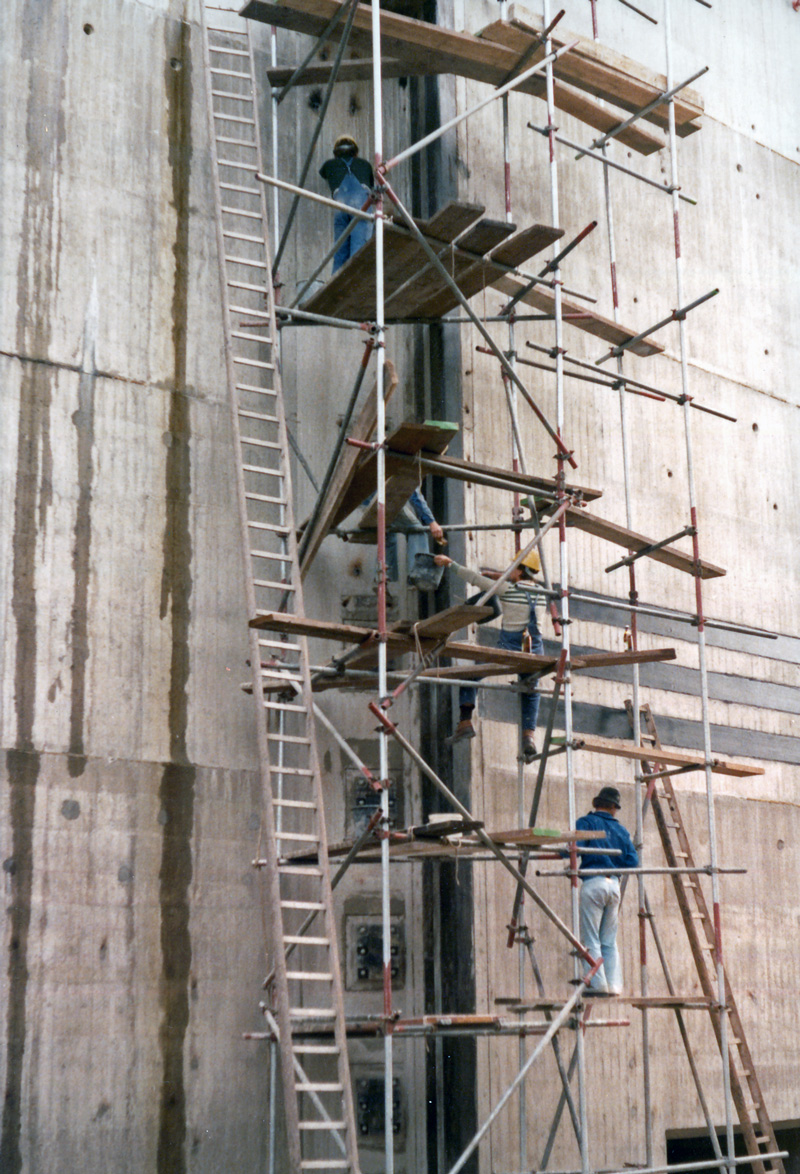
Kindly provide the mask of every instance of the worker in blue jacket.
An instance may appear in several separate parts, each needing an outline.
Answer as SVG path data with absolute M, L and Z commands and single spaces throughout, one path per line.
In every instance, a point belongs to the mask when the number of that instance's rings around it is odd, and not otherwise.
M 579 904 L 581 942 L 595 959 L 602 956 L 603 966 L 592 978 L 590 988 L 593 993 L 603 995 L 620 994 L 622 989 L 622 969 L 616 942 L 620 901 L 620 877 L 613 875 L 596 875 L 582 879 Z M 620 792 L 615 786 L 604 786 L 592 801 L 593 811 L 577 820 L 576 829 L 580 831 L 603 830 L 605 837 L 577 843 L 582 867 L 589 869 L 638 868 L 639 858 L 629 833 L 617 820 L 616 813 L 621 807 Z M 620 855 L 603 854 L 603 848 L 620 850 Z
M 332 158 L 327 160 L 320 169 L 320 175 L 327 182 L 333 196 L 337 201 L 355 209 L 361 209 L 370 194 L 370 190 L 374 185 L 374 175 L 370 164 L 359 156 L 357 141 L 351 135 L 341 135 L 335 140 Z M 339 245 L 333 260 L 332 273 L 334 273 L 372 237 L 373 225 L 371 221 L 359 219 L 351 234 Z M 334 217 L 334 239 L 338 240 L 353 219 L 345 210 L 336 210 Z

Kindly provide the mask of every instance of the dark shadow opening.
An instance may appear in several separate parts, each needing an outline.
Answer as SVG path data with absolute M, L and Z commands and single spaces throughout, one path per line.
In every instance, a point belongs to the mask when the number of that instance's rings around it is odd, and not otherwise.
M 711 1141 L 706 1131 L 670 1130 L 665 1133 L 668 1165 L 714 1160 L 714 1155 Z M 783 1160 L 786 1174 L 800 1174 L 800 1122 L 790 1121 L 773 1125 L 779 1149 L 788 1151 L 789 1157 Z M 746 1156 L 746 1151 L 743 1138 L 739 1129 L 734 1130 L 735 1156 Z M 721 1128 L 718 1132 L 719 1141 L 723 1154 L 726 1152 L 725 1130 Z M 743 1164 L 735 1168 L 743 1174 L 752 1174 L 752 1165 Z

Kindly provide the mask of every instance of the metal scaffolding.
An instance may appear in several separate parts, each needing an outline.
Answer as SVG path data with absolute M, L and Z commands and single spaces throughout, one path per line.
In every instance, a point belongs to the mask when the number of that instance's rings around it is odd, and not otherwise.
M 690 390 L 686 317 L 717 291 L 685 303 L 680 238 L 681 202 L 696 203 L 679 185 L 675 102 L 704 69 L 676 85 L 672 65 L 670 0 L 663 1 L 666 88 L 626 119 L 583 147 L 559 134 L 556 119 L 557 63 L 576 43 L 554 46 L 553 32 L 564 13 L 552 14 L 550 0 L 542 0 L 542 32 L 495 91 L 390 158 L 384 157 L 382 11 L 377 3 L 369 8 L 375 185 L 370 207 L 348 213 L 374 223 L 375 318 L 365 323 L 301 309 L 302 291 L 291 306 L 276 306 L 277 319 L 285 326 L 362 330 L 368 343 L 317 502 L 298 549 L 302 560 L 347 439 L 365 371 L 374 356 L 375 438 L 363 437 L 357 443 L 374 454 L 378 577 L 375 667 L 347 668 L 349 653 L 327 665 L 309 665 L 311 687 L 335 686 L 377 690 L 368 708 L 377 722 L 379 761 L 376 779 L 333 723 L 314 705 L 315 716 L 380 796 L 380 808 L 330 880 L 334 889 L 366 845 L 374 849 L 364 866 L 380 869 L 384 989 L 382 1015 L 347 1021 L 348 1036 L 374 1035 L 383 1040 L 385 1172 L 395 1171 L 393 1080 L 396 1042 L 451 1033 L 517 1038 L 517 1071 L 448 1173 L 464 1169 L 504 1109 L 517 1097 L 519 1170 L 546 1169 L 565 1108 L 579 1149 L 581 1174 L 593 1172 L 587 1029 L 619 1027 L 629 1019 L 591 1019 L 586 986 L 603 961 L 593 958 L 580 942 L 578 885 L 591 869 L 579 868 L 573 836 L 568 868 L 555 871 L 571 883 L 570 923 L 563 921 L 531 880 L 530 862 L 559 858 L 539 847 L 498 843 L 391 719 L 391 704 L 406 689 L 466 683 L 487 690 L 505 686 L 436 667 L 447 637 L 425 643 L 415 629 L 419 659 L 412 671 L 390 670 L 389 657 L 397 647 L 387 619 L 387 376 L 385 270 L 387 215 L 402 223 L 451 294 L 460 314 L 444 321 L 469 324 L 482 340 L 479 350 L 497 360 L 508 420 L 509 460 L 507 476 L 476 475 L 473 480 L 511 493 L 509 517 L 496 521 L 456 520 L 444 529 L 511 529 L 517 561 L 535 545 L 542 552 L 543 588 L 561 647 L 548 672 L 554 673 L 550 712 L 532 794 L 527 791 L 524 760 L 517 755 L 517 816 L 519 829 L 534 827 L 550 758 L 563 755 L 569 834 L 577 821 L 575 757 L 583 745 L 591 753 L 593 742 L 576 736 L 573 718 L 573 674 L 584 666 L 572 646 L 572 600 L 623 608 L 629 613 L 632 741 L 636 789 L 636 845 L 642 853 L 644 821 L 651 806 L 657 819 L 667 776 L 692 769 L 704 772 L 709 850 L 707 863 L 651 865 L 624 871 L 635 878 L 639 922 L 641 1046 L 644 1160 L 640 1174 L 671 1174 L 751 1163 L 757 1174 L 782 1170 L 774 1134 L 758 1113 L 748 1158 L 734 1156 L 734 1122 L 743 1116 L 730 1082 L 736 1077 L 729 1021 L 733 1000 L 723 962 L 720 875 L 716 841 L 713 775 L 720 765 L 712 749 L 705 633 L 711 625 L 748 633 L 757 630 L 708 618 L 704 610 L 691 409 L 731 419 L 694 401 Z M 551 258 L 539 274 L 517 273 L 525 285 L 496 316 L 476 312 L 448 267 L 444 246 L 426 235 L 388 179 L 388 172 L 494 101 L 501 101 L 505 220 L 512 223 L 510 102 L 515 89 L 541 83 L 548 121 L 527 125 L 547 143 L 551 225 L 559 226 L 559 147 L 601 164 L 614 322 L 619 324 L 618 266 L 611 170 L 660 190 L 671 200 L 670 230 L 675 243 L 675 310 L 645 332 L 628 335 L 590 365 L 566 353 L 563 326 L 576 314 L 564 308 L 562 263 L 594 230 L 594 221 L 566 247 L 554 239 Z M 393 739 L 472 835 L 466 860 L 498 862 L 517 883 L 507 943 L 517 949 L 517 1004 L 508 1016 L 443 1014 L 414 1019 L 397 1012 L 392 986 L 392 862 L 416 858 L 407 852 L 414 837 L 390 835 L 390 748 Z M 627 529 L 633 531 L 636 494 L 631 472 L 628 395 L 682 408 L 689 494 L 687 523 L 671 538 L 646 544 L 608 569 L 628 566 L 629 601 L 614 603 L 573 585 L 567 510 L 581 501 L 568 481 L 568 470 L 578 466 L 566 432 L 568 379 L 608 388 L 618 393 Z M 304 188 L 315 144 L 362 5 L 347 0 L 334 11 L 302 65 L 272 95 L 272 175 L 257 174 L 272 189 L 273 280 L 302 199 L 337 208 L 337 202 Z M 669 616 L 696 628 L 703 737 L 703 754 L 670 770 L 670 755 L 655 742 L 643 753 L 637 622 L 641 614 Z M 716 1159 L 670 1166 L 658 1166 L 652 1133 L 651 1015 L 665 1006 L 675 1013 Z M 647 892 L 646 875 L 664 874 L 693 886 L 701 873 L 711 877 L 715 991 L 699 1000 L 676 993 Z M 315 134 L 295 184 L 278 177 L 278 107 L 318 51 L 333 36 L 338 42 Z M 696 611 L 690 613 L 639 602 L 635 563 L 685 536 L 692 537 Z M 656 111 L 666 116 L 670 180 L 666 187 L 609 157 L 609 144 Z M 681 394 L 677 396 L 625 374 L 627 350 L 672 321 L 679 323 Z M 702 1085 L 684 1017 L 689 1008 L 710 1012 L 719 1043 L 726 1129 L 723 1153 Z M 552 492 L 543 491 L 549 521 L 542 522 L 534 506 L 531 521 L 523 521 L 522 502 L 532 463 L 524 450 L 520 400 L 553 443 L 558 469 Z M 542 1154 L 531 1158 L 525 1082 L 540 1056 L 551 1050 L 563 1091 Z M 525 909 L 539 912 L 571 954 L 573 991 L 564 1001 L 548 1002 Z M 553 321 L 552 347 L 526 344 L 550 359 L 546 364 L 517 355 L 518 324 L 531 318 Z M 553 377 L 556 419 L 551 421 L 520 376 L 520 365 L 533 367 Z M 285 661 L 253 666 L 265 694 L 284 691 L 297 667 Z M 518 314 L 516 307 L 526 291 L 545 285 L 552 296 L 552 310 L 542 315 Z M 652 934 L 670 997 L 652 997 L 646 942 Z M 550 527 L 558 533 L 558 580 L 551 582 L 541 542 Z M 271 1040 L 274 1090 L 280 1033 L 267 1004 L 268 1030 L 259 1037 Z M 279 232 L 278 191 L 293 195 L 290 215 Z M 563 739 L 553 736 L 558 704 L 563 705 Z M 273 1100 L 271 1168 L 275 1168 L 276 1108 Z M 271 27 L 271 66 L 277 64 L 277 29 Z M 342 1168 L 345 1162 L 317 1160 L 314 1169 Z M 333 254 L 332 248 L 306 283 L 306 290 Z M 668 783 L 667 798 L 680 828 L 674 793 Z M 489 330 L 496 323 L 506 330 L 502 345 Z M 452 848 L 440 842 L 440 859 L 454 859 Z M 261 856 L 255 864 L 269 871 L 275 862 Z M 310 914 L 295 936 L 300 937 L 315 920 Z M 621 0 L 650 23 L 656 18 Z M 597 11 L 592 0 L 593 33 L 598 36 Z M 613 358 L 615 375 L 598 368 Z M 506 0 L 501 0 L 501 20 L 508 16 Z M 531 102 L 527 90 L 513 101 Z M 539 1001 L 525 998 L 535 986 Z M 544 1019 L 525 1017 L 538 1008 Z M 563 1054 L 571 1034 L 572 1056 Z

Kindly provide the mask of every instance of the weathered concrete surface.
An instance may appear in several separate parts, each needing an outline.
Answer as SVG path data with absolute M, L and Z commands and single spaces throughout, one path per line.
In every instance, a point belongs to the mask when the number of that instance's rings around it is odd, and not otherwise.
M 680 206 L 684 304 L 718 286 L 720 294 L 687 319 L 690 390 L 698 402 L 737 417 L 736 425 L 691 412 L 701 553 L 728 568 L 727 576 L 703 587 L 706 614 L 796 635 L 798 628 L 796 549 L 800 524 L 797 502 L 798 430 L 795 370 L 800 356 L 797 285 L 789 274 L 798 243 L 797 90 L 784 84 L 799 24 L 789 5 L 756 6 L 763 17 L 754 36 L 754 5 L 733 3 L 711 13 L 694 3 L 672 4 L 676 79 L 708 63 L 713 70 L 696 85 L 708 97 L 702 132 L 680 143 L 680 183 L 700 204 Z M 760 761 L 768 773 L 757 780 L 715 780 L 720 864 L 747 866 L 748 876 L 723 879 L 723 935 L 733 983 L 769 1110 L 776 1121 L 796 1118 L 798 1073 L 790 1005 L 798 979 L 793 927 L 797 924 L 797 758 L 788 750 L 789 761 Z M 641 330 L 677 307 L 671 204 L 666 197 L 623 176 L 612 175 L 621 319 Z M 593 1169 L 644 1160 L 641 1032 L 634 1012 L 629 1027 L 587 1033 L 590 1150 Z M 689 519 L 683 413 L 670 405 L 630 399 L 626 408 L 631 440 L 632 528 L 659 538 L 675 532 Z M 763 701 L 761 683 L 789 688 L 791 710 L 799 694 L 796 662 L 766 642 L 708 647 L 708 670 L 754 686 L 732 700 L 712 699 L 709 716 L 714 729 L 734 731 L 748 756 L 746 734 L 795 738 L 797 716 Z M 618 400 L 614 393 L 567 380 L 564 435 L 579 464 L 575 481 L 604 489 L 596 513 L 626 522 Z M 599 166 L 560 150 L 560 220 L 568 239 L 595 217 L 600 226 L 564 267 L 566 285 L 597 295 L 599 312 L 612 315 L 602 177 Z M 492 702 L 480 736 L 472 749 L 473 810 L 490 825 L 507 825 L 518 804 L 512 703 Z M 671 1014 L 651 1014 L 654 1159 L 661 1162 L 669 1129 L 701 1129 L 703 1121 Z M 475 873 L 478 1002 L 518 993 L 516 963 L 504 942 L 513 886 L 501 873 Z M 472 355 L 464 364 L 465 451 L 479 460 L 502 462 L 511 442 L 495 362 Z M 544 104 L 511 101 L 512 193 L 514 220 L 550 219 L 546 145 L 524 125 L 547 121 Z M 493 193 L 495 214 L 501 214 L 499 118 L 489 110 L 466 125 L 458 136 L 468 198 Z M 620 5 L 597 6 L 602 42 L 663 71 L 663 34 Z M 621 552 L 579 533 L 570 535 L 569 572 L 573 585 L 620 598 L 629 590 L 626 570 L 604 573 Z M 654 878 L 648 885 L 679 991 L 698 990 L 681 922 L 667 882 Z M 605 782 L 623 788 L 625 823 L 633 827 L 633 771 L 630 763 L 579 755 L 575 764 L 579 814 Z M 538 1163 L 561 1086 L 549 1056 L 528 1089 L 528 1161 Z M 693 581 L 642 559 L 636 571 L 641 600 L 694 611 Z M 548 991 L 564 989 L 572 966 L 558 935 L 531 909 L 527 915 Z M 509 1082 L 517 1065 L 517 1046 L 488 1043 L 481 1051 L 480 1104 L 486 1114 Z M 681 392 L 677 326 L 660 334 L 668 353 L 654 360 L 625 360 L 625 370 L 676 395 Z M 585 714 L 619 715 L 631 684 L 576 675 L 573 697 Z M 704 1018 L 693 1012 L 690 1023 L 715 1121 L 724 1123 L 719 1054 Z M 482 1148 L 482 1170 L 520 1165 L 516 1103 Z M 701 775 L 690 775 L 676 784 L 699 859 L 708 858 L 707 821 Z M 658 715 L 699 724 L 699 698 L 665 689 L 644 688 L 641 696 Z M 538 823 L 564 827 L 567 817 L 563 759 L 554 762 Z M 623 633 L 584 614 L 570 628 L 573 643 L 622 650 Z M 639 989 L 636 899 L 630 889 L 622 932 L 627 990 Z M 529 460 L 544 472 L 554 469 L 551 444 L 523 408 L 523 432 Z M 482 522 L 507 510 L 502 494 L 475 488 L 466 494 L 468 516 Z M 467 543 L 475 562 L 502 563 L 508 552 L 501 537 L 476 533 Z M 647 632 L 641 646 L 675 645 L 678 668 L 698 669 L 695 642 Z M 552 420 L 556 417 L 552 377 L 522 369 L 527 385 Z M 669 181 L 669 161 L 656 155 L 643 162 L 614 147 L 614 157 L 656 180 Z M 552 1160 L 555 1169 L 574 1169 L 580 1160 L 566 1116 Z M 571 354 L 592 363 L 607 349 L 567 325 L 564 340 Z M 551 346 L 549 326 L 519 323 L 515 334 L 519 356 L 541 358 L 524 348 L 526 339 Z M 570 914 L 565 881 L 541 879 L 541 891 L 567 921 Z M 567 3 L 563 25 L 591 36 L 590 7 Z M 471 30 L 497 15 L 488 3 L 455 6 Z M 589 143 L 592 134 L 559 114 L 559 126 L 568 138 Z M 657 866 L 664 861 L 652 828 L 645 836 L 645 858 Z M 648 951 L 652 991 L 666 990 L 652 945 Z M 463 109 L 479 97 L 479 88 L 455 83 Z M 546 546 L 553 575 L 559 575 L 556 538 Z
M 228 428 L 198 8 L 192 3 L 14 3 L 2 6 L 2 93 L 0 366 L 2 487 L 2 856 L 5 893 L 0 1048 L 4 1094 L 0 1142 L 3 1171 L 261 1171 L 265 1149 L 266 1063 L 241 1032 L 259 1025 L 257 1005 L 264 964 L 256 879 L 249 870 L 261 817 L 250 706 L 239 690 L 247 648 Z

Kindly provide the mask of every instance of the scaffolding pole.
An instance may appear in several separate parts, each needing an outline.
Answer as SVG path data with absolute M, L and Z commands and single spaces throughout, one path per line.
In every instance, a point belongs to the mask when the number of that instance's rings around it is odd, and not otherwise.
M 733 1110 L 729 1061 L 729 1026 L 726 1005 L 725 979 L 720 908 L 719 876 L 714 872 L 711 877 L 715 947 L 714 953 L 719 1003 L 720 1046 L 725 1113 L 726 1145 L 729 1170 L 735 1160 Z M 698 641 L 698 662 L 700 674 L 703 741 L 705 758 L 706 800 L 709 842 L 709 857 L 713 869 L 717 864 L 717 843 L 713 780 L 711 765 L 712 758 L 702 579 L 698 573 L 695 578 Z M 682 390 L 684 403 L 684 418 L 690 521 L 693 531 L 692 543 L 695 560 L 700 560 L 700 549 L 691 420 L 686 322 L 685 315 L 678 317 Z M 680 227 L 680 207 L 677 195 L 679 188 L 676 125 L 674 102 L 672 97 L 668 102 L 669 150 L 671 177 L 676 296 L 679 306 L 683 300 L 683 272 Z M 670 0 L 664 0 L 663 7 L 667 89 L 671 89 L 673 76 L 671 16 Z M 639 724 L 639 709 L 635 713 L 635 724 Z

